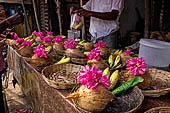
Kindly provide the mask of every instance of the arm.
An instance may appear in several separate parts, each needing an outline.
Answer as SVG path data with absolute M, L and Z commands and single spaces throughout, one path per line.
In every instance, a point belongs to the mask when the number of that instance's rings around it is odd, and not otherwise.
M 73 12 L 76 13 L 77 13 L 81 16 L 88 17 L 92 17 L 90 16 L 94 17 L 105 20 L 116 20 L 119 13 L 119 11 L 117 10 L 113 10 L 110 12 L 99 12 L 89 11 L 84 9 L 80 9 Z
M 11 27 L 11 26 L 19 24 L 23 22 L 23 19 L 24 21 L 23 15 L 17 14 L 14 15 L 9 17 L 1 22 L 0 23 L 0 34 L 9 27 Z

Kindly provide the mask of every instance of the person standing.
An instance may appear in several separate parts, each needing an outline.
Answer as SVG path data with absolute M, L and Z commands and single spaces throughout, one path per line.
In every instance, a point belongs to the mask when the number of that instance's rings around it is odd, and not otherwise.
M 124 1 L 122 0 L 89 0 L 85 5 L 80 8 L 72 7 L 70 9 L 70 13 L 72 14 L 76 13 L 81 16 L 86 17 L 90 17 L 90 28 L 89 30 L 91 34 L 91 40 L 94 44 L 95 43 L 99 41 L 102 40 L 107 43 L 106 44 L 106 45 L 111 48 L 117 48 L 118 44 L 119 25 L 119 18 L 124 7 Z

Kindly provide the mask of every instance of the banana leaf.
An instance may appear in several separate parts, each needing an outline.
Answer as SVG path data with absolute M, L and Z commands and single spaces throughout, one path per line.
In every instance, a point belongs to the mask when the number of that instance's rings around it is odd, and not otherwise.
M 136 76 L 136 77 L 124 83 L 120 86 L 111 92 L 113 93 L 111 94 L 118 95 L 123 92 L 130 88 L 131 88 L 144 81 L 144 79 L 142 77 L 138 76 Z

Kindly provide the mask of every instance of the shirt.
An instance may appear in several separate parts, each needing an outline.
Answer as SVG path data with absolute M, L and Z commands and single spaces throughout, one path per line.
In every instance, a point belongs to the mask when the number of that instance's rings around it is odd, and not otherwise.
M 0 48 L 0 72 L 4 70 L 5 68 L 5 62 L 3 58 L 2 50 Z
M 93 17 L 90 18 L 90 28 L 89 30 L 92 36 L 97 39 L 98 38 L 109 35 L 112 32 L 114 32 L 118 30 L 119 28 L 119 18 L 122 11 L 124 7 L 124 3 L 123 0 L 90 0 L 83 6 L 81 6 L 85 9 L 90 11 L 99 12 L 111 12 L 113 10 L 118 10 L 119 12 L 119 14 L 116 20 L 105 20 Z

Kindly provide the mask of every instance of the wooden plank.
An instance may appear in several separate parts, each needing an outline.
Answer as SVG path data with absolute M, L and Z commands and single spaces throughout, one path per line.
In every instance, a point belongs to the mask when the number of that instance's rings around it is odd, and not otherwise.
M 0 0 L 0 3 L 17 3 L 21 4 L 21 0 Z M 24 3 L 27 4 L 32 4 L 30 0 L 25 0 Z

